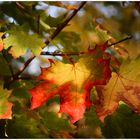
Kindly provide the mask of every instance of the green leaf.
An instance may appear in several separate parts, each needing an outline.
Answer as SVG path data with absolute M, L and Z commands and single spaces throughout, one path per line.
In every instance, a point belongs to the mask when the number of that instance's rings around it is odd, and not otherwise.
M 9 97 L 11 93 L 12 92 L 5 89 L 4 90 L 2 85 L 0 85 L 0 119 L 11 119 L 12 118 L 11 114 L 12 116 L 12 102 L 11 104 L 8 100 L 8 96 Z
M 87 110 L 85 114 L 86 124 L 89 126 L 95 127 L 100 125 L 101 123 L 98 117 L 97 116 L 96 112 L 95 111 L 95 107 L 92 107 L 88 110 Z
M 108 116 L 105 120 L 104 125 L 103 123 L 102 129 L 103 135 L 107 138 L 139 138 L 140 136 L 140 116 L 132 111 L 127 105 L 124 104 L 120 105 L 120 106 L 117 111 L 110 116 Z
M 2 36 L 5 34 L 2 32 L 0 32 L 0 51 L 3 50 L 3 46 L 4 48 L 3 43 Z
M 56 17 L 57 18 L 50 16 L 50 15 L 45 18 L 44 21 L 46 24 L 47 24 L 51 27 L 56 27 L 60 25 L 64 20 L 64 19 L 66 16 L 66 14 L 63 14 L 63 15 Z
M 42 120 L 45 125 L 47 126 L 50 131 L 56 131 L 57 132 L 62 130 L 71 131 L 72 129 L 69 122 L 67 121 L 69 120 L 62 118 L 64 117 L 59 118 L 57 114 L 53 112 L 50 112 L 46 111 L 43 115 L 43 116 Z
M 101 132 L 101 128 L 100 127 L 101 123 L 99 119 L 96 114 L 95 109 L 95 107 L 91 107 L 91 108 L 86 110 L 85 115 L 85 117 L 83 122 L 83 124 L 81 119 L 81 123 L 79 120 L 78 124 L 79 128 L 81 125 L 81 128 L 77 131 L 76 136 L 76 137 L 81 138 L 81 137 L 84 138 L 101 138 L 103 137 Z
M 18 114 L 14 115 L 14 116 L 12 120 L 8 120 L 6 127 L 6 132 L 8 136 L 8 138 L 48 138 L 48 136 L 47 132 L 42 131 L 42 127 L 44 127 L 40 124 L 39 120 L 36 120 L 30 116 L 27 116 L 25 111 L 23 114 Z
M 31 51 L 35 54 L 34 55 L 38 56 L 42 50 L 42 46 L 43 47 L 46 45 L 42 42 L 44 41 L 36 34 L 29 35 L 29 33 L 24 30 L 27 30 L 22 26 L 13 26 L 11 29 L 11 30 L 5 32 L 9 34 L 9 36 L 8 37 L 4 39 L 4 48 L 6 49 L 11 46 L 12 46 L 10 50 L 10 52 L 13 56 L 14 57 L 16 58 L 24 54 L 25 54 L 25 53 L 28 48 L 32 50 Z
M 57 36 L 55 40 L 56 42 L 57 43 L 62 45 L 63 46 L 62 51 L 62 52 L 66 53 L 65 52 L 67 53 L 70 52 L 68 53 L 73 52 L 77 52 L 77 53 L 81 51 L 82 47 L 81 49 L 81 46 L 79 46 L 79 42 L 81 42 L 80 36 L 81 35 L 75 32 L 69 31 L 64 31 L 62 32 Z M 79 55 L 74 55 L 72 56 L 67 56 L 63 57 L 63 62 L 66 63 L 71 63 L 70 60 L 75 61 L 73 62 L 77 62 L 79 59 L 80 58 Z
M 0 53 L 0 68 L 1 66 L 0 71 L 0 77 L 11 75 L 10 72 L 8 65 L 6 61 L 2 55 Z
M 78 42 L 82 41 L 80 39 L 80 34 L 76 33 L 77 32 L 68 31 L 64 31 L 60 33 L 56 38 L 56 39 L 60 39 L 59 40 L 62 45 L 63 46 L 64 46 L 63 50 L 66 52 L 73 51 L 77 51 L 75 50 L 81 49 L 77 47 Z
M 18 98 L 21 98 L 30 99 L 30 94 L 28 93 L 28 89 L 32 88 L 34 85 L 32 82 L 31 78 L 30 80 L 24 80 L 15 82 L 11 84 L 11 88 L 13 89 L 12 95 Z
M 51 29 L 51 27 L 42 20 L 40 18 L 40 24 L 47 30 Z
M 103 43 L 104 42 L 108 41 L 111 37 L 106 30 L 101 29 L 98 25 L 93 31 L 92 33 L 91 31 L 91 35 L 89 34 L 91 36 L 91 40 L 95 45 L 98 44 L 99 45 Z

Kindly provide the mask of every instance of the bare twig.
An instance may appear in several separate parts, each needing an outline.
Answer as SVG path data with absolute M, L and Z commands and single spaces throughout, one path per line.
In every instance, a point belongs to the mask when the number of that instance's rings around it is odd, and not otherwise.
M 54 39 L 61 31 L 65 26 L 66 28 L 66 26 L 69 22 L 77 13 L 86 3 L 87 2 L 81 2 L 78 8 L 74 10 L 73 11 L 70 15 L 71 16 L 68 16 L 66 20 L 57 28 L 51 36 L 49 40 L 48 38 L 45 42 L 45 43 L 47 46 L 50 42 L 50 40 Z M 23 68 L 18 71 L 13 77 L 14 77 L 13 81 L 18 79 L 18 77 L 26 68 L 35 57 L 36 56 L 31 56 L 25 63 Z

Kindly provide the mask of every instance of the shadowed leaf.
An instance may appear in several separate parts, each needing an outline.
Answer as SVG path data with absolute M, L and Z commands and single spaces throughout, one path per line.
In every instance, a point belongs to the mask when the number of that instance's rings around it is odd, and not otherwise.
M 8 101 L 8 97 L 9 97 L 11 93 L 12 92 L 5 89 L 4 90 L 1 84 L 0 86 L 0 119 L 11 119 L 12 117 L 12 106 L 13 104 Z

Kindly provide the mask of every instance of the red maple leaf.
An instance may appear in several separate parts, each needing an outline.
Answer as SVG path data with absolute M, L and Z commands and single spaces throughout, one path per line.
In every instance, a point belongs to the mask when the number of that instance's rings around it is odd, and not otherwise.
M 47 81 L 46 81 L 42 83 L 32 89 L 31 89 L 28 91 L 32 94 L 32 98 L 31 100 L 32 104 L 31 105 L 31 109 L 34 109 L 42 105 L 43 104 L 49 99 L 57 94 L 57 90 L 56 86 L 55 89 L 52 85 L 54 84 Z
M 79 120 L 83 115 L 85 111 L 86 107 L 91 107 L 92 103 L 90 99 L 90 93 L 93 86 L 98 85 L 105 85 L 108 81 L 109 80 L 111 75 L 110 64 L 110 55 L 105 52 L 105 50 L 107 47 L 107 41 L 106 43 L 102 45 L 98 45 L 93 49 L 89 49 L 87 53 L 78 62 L 73 65 L 74 64 L 65 64 L 61 62 L 57 62 L 49 68 L 47 69 L 41 69 L 41 75 L 36 79 L 42 79 L 45 81 L 38 85 L 34 88 L 28 91 L 32 94 L 32 104 L 31 109 L 36 109 L 34 108 L 38 107 L 44 103 L 50 98 L 58 94 L 60 95 L 60 112 L 68 113 L 71 117 L 71 122 L 73 123 Z
M 85 101 L 86 96 L 86 92 L 82 93 L 80 93 L 72 91 L 72 84 L 70 83 L 66 83 L 66 84 L 62 86 L 59 90 L 60 90 L 60 112 L 63 112 L 69 114 L 71 117 L 71 122 L 73 123 L 77 121 L 81 118 L 82 118 L 83 115 L 85 111 L 86 107 L 86 99 Z

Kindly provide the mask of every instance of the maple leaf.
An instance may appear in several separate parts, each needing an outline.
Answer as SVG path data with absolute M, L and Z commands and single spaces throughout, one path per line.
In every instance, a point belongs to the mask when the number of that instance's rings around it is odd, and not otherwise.
M 0 32 L 0 52 L 2 50 L 4 46 L 2 38 L 3 34 L 4 33 Z
M 43 47 L 46 45 L 43 42 L 43 40 L 39 38 L 37 34 L 35 34 L 29 35 L 28 32 L 25 31 L 24 27 L 20 26 L 16 26 L 15 28 L 15 26 L 10 30 L 5 33 L 7 33 L 10 35 L 2 41 L 4 41 L 4 48 L 6 49 L 11 46 L 12 46 L 10 50 L 10 52 L 13 56 L 14 57 L 16 58 L 24 54 L 25 54 L 26 51 L 29 47 L 31 50 L 34 54 L 34 55 L 38 56 L 42 50 L 42 46 Z
M 139 78 L 140 74 L 139 69 L 140 61 L 140 57 L 135 58 L 137 59 L 132 60 L 128 59 L 123 62 L 120 68 L 120 69 L 119 73 L 112 73 L 112 76 L 110 80 L 107 85 L 103 86 L 96 86 L 99 98 L 99 102 L 97 102 L 97 114 L 102 122 L 104 119 L 107 115 L 111 114 L 115 111 L 119 104 L 119 101 L 123 101 L 131 107 L 135 112 L 140 113 L 140 82 Z M 134 68 L 137 67 L 137 69 Z
M 80 93 L 72 91 L 72 84 L 70 83 L 66 83 L 65 85 L 61 86 L 60 90 L 59 88 L 60 92 L 60 112 L 63 112 L 69 114 L 71 117 L 71 123 L 74 123 L 80 119 L 81 119 L 85 111 L 86 107 L 86 99 L 85 101 L 86 96 L 86 92 L 84 93 Z
M 35 109 L 35 108 L 40 106 L 50 98 L 57 94 L 61 95 L 60 96 L 60 112 L 64 112 L 70 115 L 71 117 L 71 122 L 73 123 L 79 120 L 83 115 L 85 111 L 86 107 L 90 107 L 92 103 L 91 104 L 90 96 L 90 92 L 93 86 L 98 85 L 103 85 L 107 83 L 111 75 L 111 72 L 109 67 L 110 59 L 109 54 L 105 53 L 105 51 L 107 47 L 107 41 L 105 44 L 97 46 L 96 45 L 94 49 L 89 49 L 88 51 L 77 63 L 73 64 L 65 64 L 61 62 L 57 62 L 51 65 L 53 66 L 47 69 L 47 70 L 42 68 L 41 71 L 41 75 L 36 79 L 42 79 L 45 81 L 34 88 L 28 91 L 32 94 L 32 104 L 31 109 Z
M 12 118 L 11 114 L 12 116 L 12 102 L 11 104 L 8 100 L 8 96 L 9 97 L 11 93 L 12 92 L 5 89 L 4 90 L 1 84 L 0 86 L 0 119 L 11 119 Z
M 49 99 L 55 95 L 57 94 L 57 86 L 53 85 L 54 84 L 47 81 L 44 82 L 37 86 L 32 89 L 29 90 L 29 91 L 32 95 L 32 100 L 31 98 L 32 102 L 31 109 L 34 109 L 38 107 L 44 103 Z
M 105 44 L 100 45 L 96 45 L 94 49 L 90 49 L 90 47 L 88 51 L 89 55 L 85 55 L 83 60 L 85 65 L 90 71 L 90 81 L 92 81 L 93 85 L 103 85 L 107 83 L 111 76 L 110 63 L 110 58 L 111 60 L 110 54 L 109 54 L 104 51 L 108 48 L 107 47 L 108 42 L 103 43 Z

